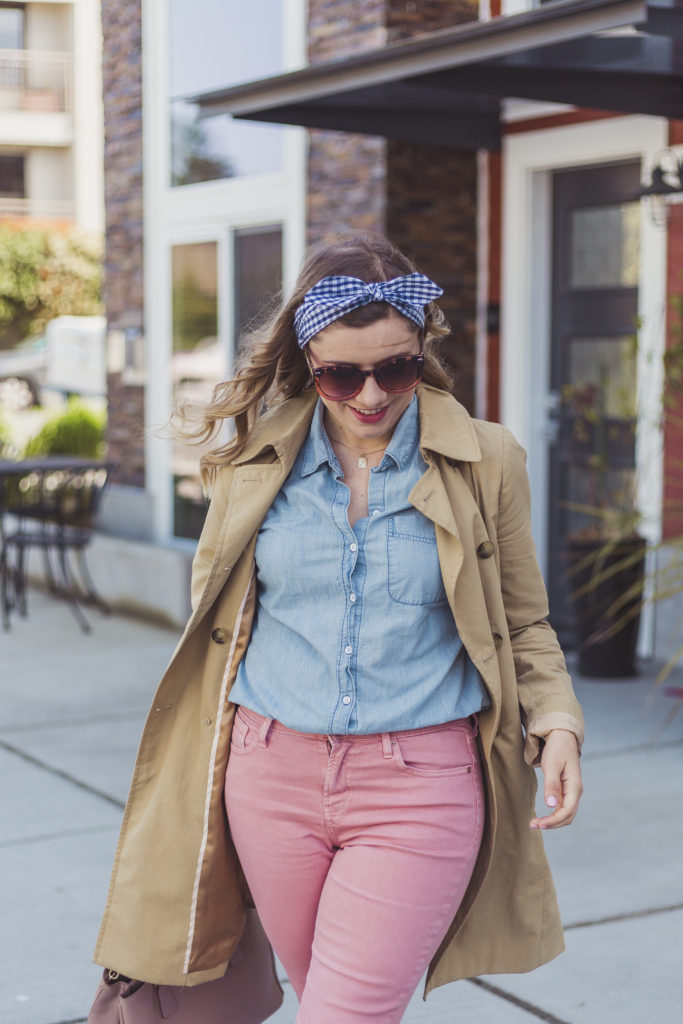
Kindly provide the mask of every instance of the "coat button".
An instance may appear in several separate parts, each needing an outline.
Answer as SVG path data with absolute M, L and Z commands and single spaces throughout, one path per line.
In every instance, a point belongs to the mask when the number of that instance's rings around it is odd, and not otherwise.
M 494 544 L 489 540 L 481 542 L 477 548 L 477 555 L 481 558 L 485 559 L 491 557 L 494 553 Z
M 215 643 L 222 644 L 227 643 L 228 635 L 226 630 L 222 628 L 218 628 L 213 630 L 211 634 L 211 638 Z
M 493 641 L 495 649 L 498 650 L 502 647 L 503 641 L 503 637 L 498 633 L 493 633 Z

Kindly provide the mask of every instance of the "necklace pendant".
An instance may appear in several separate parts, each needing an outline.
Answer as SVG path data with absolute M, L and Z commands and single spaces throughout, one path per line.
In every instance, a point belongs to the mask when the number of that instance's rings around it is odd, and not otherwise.
M 363 468 L 361 469 L 367 468 L 367 456 L 363 454 L 358 457 L 358 468 Z

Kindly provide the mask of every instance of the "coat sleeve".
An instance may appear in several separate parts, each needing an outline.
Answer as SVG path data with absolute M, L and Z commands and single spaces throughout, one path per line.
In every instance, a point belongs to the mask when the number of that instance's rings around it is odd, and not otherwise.
M 502 465 L 497 527 L 502 592 L 516 673 L 519 701 L 526 734 L 525 759 L 530 764 L 539 764 L 544 738 L 552 729 L 561 728 L 575 733 L 580 750 L 584 737 L 583 716 L 575 696 L 556 634 L 547 620 L 548 608 L 546 588 L 538 564 L 531 530 L 530 495 L 525 452 L 508 430 L 503 430 Z

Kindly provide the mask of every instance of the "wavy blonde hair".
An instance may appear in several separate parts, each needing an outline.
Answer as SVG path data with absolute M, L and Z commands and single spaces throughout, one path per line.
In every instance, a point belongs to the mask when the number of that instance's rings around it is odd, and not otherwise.
M 188 406 L 181 406 L 177 412 L 180 422 L 179 433 L 187 440 L 205 444 L 215 437 L 225 420 L 234 420 L 235 434 L 227 443 L 202 456 L 200 464 L 203 485 L 209 486 L 218 467 L 231 461 L 242 451 L 264 411 L 312 387 L 312 378 L 303 350 L 299 347 L 293 325 L 294 315 L 306 292 L 323 278 L 334 275 L 349 275 L 368 282 L 385 280 L 415 272 L 414 264 L 384 237 L 372 234 L 353 234 L 313 248 L 307 256 L 290 296 L 266 325 L 242 339 L 234 378 L 216 385 L 210 402 L 201 409 L 199 425 L 190 428 Z M 404 318 L 423 338 L 425 347 L 424 382 L 447 392 L 452 386 L 451 376 L 438 357 L 434 346 L 450 332 L 443 313 L 434 302 L 425 308 L 424 329 Z M 350 327 L 363 327 L 398 312 L 385 302 L 372 302 L 345 315 L 338 321 Z

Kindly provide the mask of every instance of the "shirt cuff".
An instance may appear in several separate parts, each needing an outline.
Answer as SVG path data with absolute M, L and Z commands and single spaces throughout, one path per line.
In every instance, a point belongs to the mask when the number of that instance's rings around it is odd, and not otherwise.
M 527 764 L 534 766 L 540 765 L 541 757 L 546 736 L 554 729 L 562 729 L 572 732 L 576 738 L 580 755 L 584 738 L 584 728 L 580 720 L 571 714 L 564 712 L 552 712 L 538 716 L 531 721 L 527 728 L 524 752 L 524 758 Z

